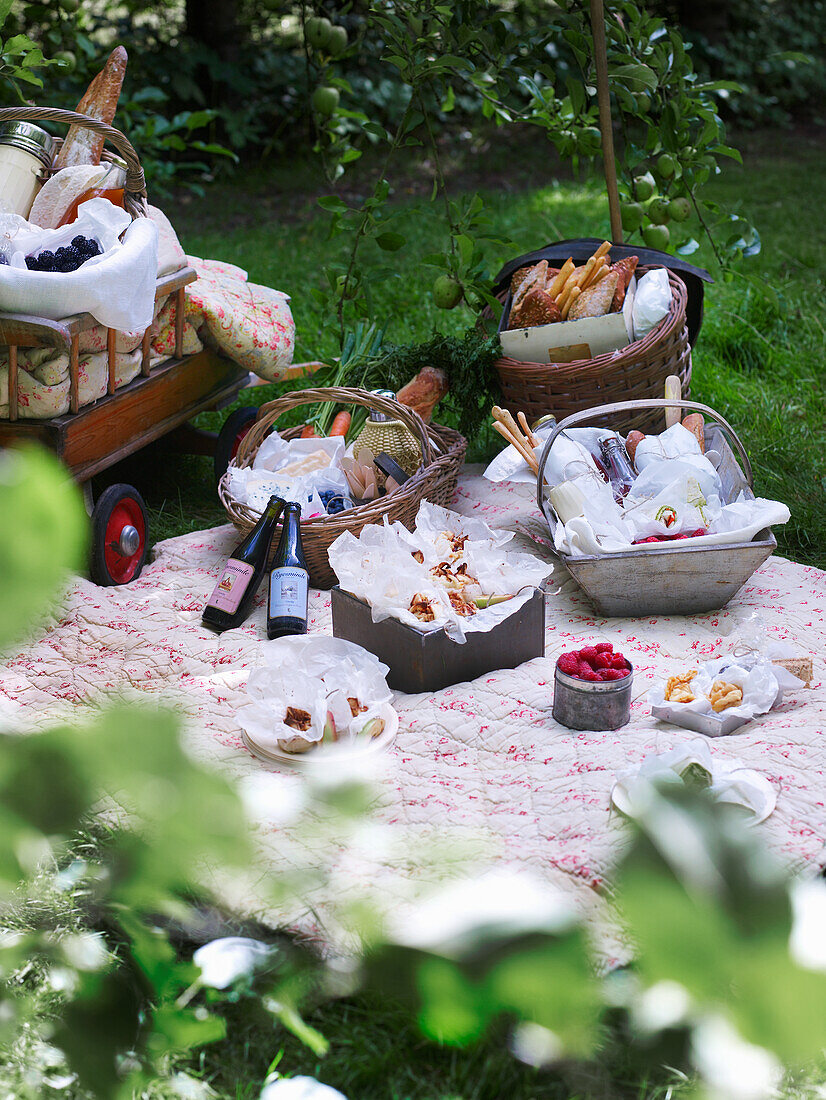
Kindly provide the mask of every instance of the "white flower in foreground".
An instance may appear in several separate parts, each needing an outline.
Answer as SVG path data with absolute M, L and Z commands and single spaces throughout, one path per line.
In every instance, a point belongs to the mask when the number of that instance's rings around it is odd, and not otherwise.
M 475 879 L 455 882 L 420 902 L 412 912 L 406 911 L 395 921 L 392 930 L 393 939 L 400 944 L 449 956 L 468 948 L 481 939 L 505 935 L 513 936 L 533 932 L 559 933 L 570 928 L 575 918 L 573 909 L 567 899 L 524 872 L 493 871 Z
M 239 978 L 250 975 L 268 959 L 272 949 L 265 943 L 245 937 L 227 937 L 214 940 L 197 949 L 193 956 L 193 961 L 201 969 L 201 984 L 216 989 L 226 989 Z
M 264 772 L 258 772 L 241 778 L 237 786 L 247 815 L 251 820 L 282 828 L 291 825 L 300 817 L 306 806 L 306 790 L 296 776 L 285 776 Z
M 266 1083 L 261 1093 L 260 1100 L 348 1100 L 342 1093 L 332 1087 L 325 1085 L 310 1077 L 301 1076 L 287 1079 L 278 1079 Z
M 694 1064 L 702 1075 L 711 1093 L 732 1100 L 762 1100 L 773 1095 L 783 1077 L 781 1063 L 768 1050 L 744 1041 L 728 1022 L 720 1017 L 705 1020 L 695 1028 L 692 1041 L 692 1051 Z
M 794 959 L 800 966 L 817 970 L 826 970 L 826 884 L 821 880 L 795 882 L 791 892 L 793 920 L 790 942 L 790 950 Z
M 635 1024 L 643 1031 L 652 1032 L 676 1026 L 685 1020 L 691 1007 L 691 1000 L 685 988 L 677 982 L 664 980 L 657 983 L 643 992 L 633 1006 L 633 1016 Z

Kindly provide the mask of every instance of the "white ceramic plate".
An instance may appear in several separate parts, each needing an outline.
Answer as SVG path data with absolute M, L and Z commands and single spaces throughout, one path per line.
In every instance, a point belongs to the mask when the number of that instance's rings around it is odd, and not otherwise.
M 357 738 L 352 741 L 328 744 L 322 744 L 303 753 L 288 753 L 277 747 L 273 748 L 263 746 L 256 741 L 243 728 L 241 733 L 244 744 L 257 758 L 267 763 L 287 765 L 292 767 L 321 766 L 334 763 L 344 758 L 351 759 L 375 754 L 386 750 L 395 739 L 399 726 L 398 714 L 390 703 L 383 703 L 378 709 L 378 713 L 384 720 L 386 726 L 379 736 L 369 740 Z

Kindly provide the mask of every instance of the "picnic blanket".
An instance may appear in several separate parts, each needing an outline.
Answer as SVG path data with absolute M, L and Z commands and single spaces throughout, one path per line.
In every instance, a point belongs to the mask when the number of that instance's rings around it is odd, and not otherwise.
M 760 611 L 772 635 L 816 656 L 813 686 L 788 695 L 780 706 L 733 735 L 710 742 L 713 755 L 736 760 L 766 776 L 779 793 L 776 809 L 759 831 L 790 866 L 815 868 L 825 862 L 826 804 L 824 797 L 826 690 L 821 682 L 826 638 L 826 573 L 773 556 L 751 579 L 724 611 L 687 617 L 598 619 L 586 598 L 558 567 L 546 596 L 546 655 L 510 671 L 499 671 L 432 694 L 395 697 L 401 720 L 396 743 L 382 758 L 388 771 L 371 829 L 323 846 L 297 846 L 283 820 L 260 820 L 261 864 L 233 898 L 261 916 L 336 933 L 342 905 L 362 893 L 387 910 L 405 901 L 413 891 L 447 874 L 488 866 L 524 867 L 568 894 L 581 910 L 598 910 L 610 887 L 610 870 L 623 842 L 624 824 L 608 800 L 615 773 L 649 753 L 662 752 L 697 735 L 653 720 L 645 696 L 652 681 L 727 650 L 732 629 L 749 611 Z M 263 587 L 254 614 L 242 628 L 217 636 L 202 628 L 199 615 L 224 560 L 239 538 L 229 524 L 162 542 L 137 582 L 108 590 L 78 579 L 46 631 L 0 668 L 0 718 L 21 729 L 46 726 L 68 710 L 86 714 L 88 703 L 123 693 L 172 703 L 183 715 L 192 752 L 233 776 L 260 776 L 268 770 L 245 750 L 234 715 L 244 700 L 244 684 L 266 643 Z M 561 727 L 551 716 L 554 663 L 561 650 L 611 640 L 636 667 L 631 724 L 615 732 L 576 732 Z M 529 488 L 488 482 L 469 466 L 461 476 L 454 508 L 496 526 L 519 531 L 527 544 L 541 529 Z M 324 867 L 322 879 L 304 904 L 273 914 L 256 895 L 255 880 L 275 868 L 300 864 Z M 331 633 L 330 593 L 311 592 L 309 631 Z M 278 787 L 286 797 L 305 781 L 299 773 L 285 771 Z M 289 801 L 275 794 L 274 817 Z

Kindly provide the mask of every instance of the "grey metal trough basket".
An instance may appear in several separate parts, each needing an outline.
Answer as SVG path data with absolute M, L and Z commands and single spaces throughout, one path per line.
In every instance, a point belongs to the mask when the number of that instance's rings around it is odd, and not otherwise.
M 722 609 L 776 548 L 777 543 L 769 527 L 759 532 L 750 542 L 708 546 L 684 546 L 671 542 L 661 546 L 650 544 L 631 551 L 591 556 L 574 556 L 556 552 L 565 567 L 602 615 L 609 617 L 635 617 L 649 615 L 683 615 Z M 715 450 L 723 456 L 718 469 L 722 482 L 724 504 L 735 500 L 742 490 L 748 498 L 754 498 L 752 470 L 745 448 L 733 428 L 715 410 L 701 403 L 673 398 L 620 402 L 598 406 L 570 415 L 558 423 L 545 442 L 537 473 L 537 501 L 553 538 L 558 520 L 545 491 L 544 470 L 554 440 L 566 429 L 596 421 L 603 425 L 606 417 L 638 410 L 679 407 L 683 412 L 699 412 L 714 422 L 705 424 L 706 450 Z

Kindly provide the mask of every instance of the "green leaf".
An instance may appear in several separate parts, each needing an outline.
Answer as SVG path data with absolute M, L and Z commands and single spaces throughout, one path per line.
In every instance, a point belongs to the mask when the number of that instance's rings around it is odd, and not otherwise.
M 220 1017 L 204 1013 L 203 1009 L 194 1010 L 178 1008 L 174 1005 L 163 1005 L 154 1012 L 152 1022 L 154 1031 L 149 1040 L 150 1049 L 156 1057 L 168 1054 L 182 1053 L 196 1047 L 223 1039 L 226 1034 L 226 1022 Z
M 718 144 L 709 148 L 708 153 L 715 155 L 719 155 L 729 157 L 741 164 L 743 163 L 742 156 L 739 151 L 735 148 L 725 145 Z
M 611 78 L 628 84 L 633 91 L 655 91 L 658 85 L 657 75 L 648 66 L 640 64 L 625 64 L 610 66 L 609 73 Z
M 10 12 L 15 0 L 0 0 L 0 26 L 2 26 Z
M 375 240 L 379 247 L 386 251 L 396 252 L 406 244 L 406 238 L 399 233 L 388 231 L 384 231 L 376 236 Z
M 282 1023 L 286 1028 L 319 1057 L 324 1057 L 328 1052 L 329 1044 L 324 1036 L 305 1022 L 296 1009 L 289 1004 L 271 997 L 265 997 L 263 1001 L 264 1007 Z
M 473 253 L 474 245 L 472 240 L 465 234 L 457 234 L 454 239 L 458 248 L 461 262 L 465 269 L 470 265 Z
M 452 85 L 448 85 L 447 93 L 442 102 L 441 107 L 442 112 L 447 113 L 451 112 L 454 109 L 456 101 L 455 97 L 455 93 Z
M 332 195 L 328 196 L 323 196 L 317 200 L 317 204 L 323 209 L 332 212 L 344 212 L 349 209 L 346 203 L 337 196 Z
M 0 605 L 4 609 L 0 621 L 0 649 L 5 649 L 40 620 L 56 601 L 69 572 L 79 570 L 85 558 L 88 535 L 88 519 L 79 493 L 66 470 L 50 453 L 34 444 L 0 451 L 0 515 L 4 516 L 0 530 Z
M 422 962 L 416 973 L 416 981 L 422 1004 L 419 1019 L 419 1024 L 424 1034 L 440 1043 L 455 1045 L 465 1044 L 479 1037 L 484 1029 L 487 1017 L 486 1007 L 479 992 L 465 979 L 456 965 L 445 959 L 434 957 Z

